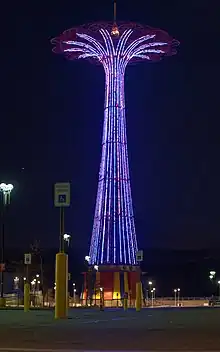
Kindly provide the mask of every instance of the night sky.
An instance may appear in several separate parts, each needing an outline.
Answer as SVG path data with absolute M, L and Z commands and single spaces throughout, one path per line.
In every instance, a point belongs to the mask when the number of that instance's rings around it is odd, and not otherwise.
M 58 247 L 59 211 L 53 207 L 53 183 L 71 181 L 72 205 L 66 212 L 66 232 L 72 234 L 72 245 L 83 255 L 87 254 L 92 229 L 101 149 L 104 94 L 104 73 L 102 68 L 85 61 L 69 62 L 64 57 L 53 54 L 50 40 L 66 29 L 88 22 L 113 19 L 113 0 L 91 1 L 58 1 L 38 2 L 18 2 L 5 13 L 2 44 L 1 99 L 0 176 L 1 181 L 13 182 L 15 186 L 8 216 L 6 245 L 25 247 L 34 239 L 40 239 L 42 246 Z M 195 249 L 220 247 L 220 211 L 219 207 L 220 189 L 219 87 L 220 77 L 219 21 L 220 5 L 219 0 L 174 0 L 145 0 L 129 1 L 118 0 L 118 20 L 133 21 L 164 29 L 181 43 L 177 55 L 154 64 L 144 62 L 128 67 L 126 74 L 126 93 L 127 127 L 133 200 L 139 248 L 162 248 Z

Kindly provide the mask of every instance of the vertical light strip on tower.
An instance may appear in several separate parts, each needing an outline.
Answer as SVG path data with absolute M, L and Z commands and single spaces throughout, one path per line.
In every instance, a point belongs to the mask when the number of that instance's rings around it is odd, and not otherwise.
M 66 31 L 58 37 L 51 41 L 56 45 L 52 51 L 59 53 L 65 53 L 68 59 L 87 59 L 103 65 L 105 73 L 105 94 L 102 151 L 95 211 L 90 250 L 90 264 L 104 265 L 106 264 L 117 265 L 121 264 L 136 265 L 137 243 L 132 202 L 128 156 L 126 128 L 124 88 L 124 78 L 126 67 L 129 62 L 146 60 L 151 61 L 158 61 L 163 56 L 168 56 L 176 53 L 175 46 L 179 44 L 163 31 L 133 23 L 122 23 L 117 27 L 116 20 L 116 8 L 114 14 L 114 24 L 108 23 L 95 23 Z

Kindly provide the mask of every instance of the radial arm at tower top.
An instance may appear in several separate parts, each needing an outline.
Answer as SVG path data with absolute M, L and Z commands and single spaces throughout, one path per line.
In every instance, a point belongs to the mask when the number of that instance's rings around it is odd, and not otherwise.
M 130 183 L 126 127 L 124 91 L 124 77 L 127 64 L 131 62 L 144 60 L 151 61 L 159 61 L 161 57 L 175 54 L 175 48 L 178 42 L 174 40 L 164 31 L 132 23 L 111 24 L 107 23 L 96 23 L 65 31 L 61 36 L 51 40 L 56 45 L 52 51 L 59 53 L 64 53 L 68 59 L 87 59 L 103 65 L 105 72 L 105 92 L 104 115 L 102 146 L 102 152 L 94 220 L 89 256 L 91 265 L 137 265 L 136 259 L 137 245 Z

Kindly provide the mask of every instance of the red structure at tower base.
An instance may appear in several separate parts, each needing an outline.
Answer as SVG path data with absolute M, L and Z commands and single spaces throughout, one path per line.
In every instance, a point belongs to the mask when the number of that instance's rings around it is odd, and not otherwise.
M 124 297 L 128 298 L 129 305 L 134 307 L 136 296 L 136 283 L 140 281 L 140 266 L 127 266 L 123 265 L 121 266 L 107 265 L 105 266 L 99 266 L 98 270 L 94 270 L 94 267 L 89 267 L 87 272 L 83 273 L 84 275 L 84 282 L 83 303 L 86 305 L 99 305 L 103 296 L 105 306 L 109 306 L 116 307 L 121 305 Z

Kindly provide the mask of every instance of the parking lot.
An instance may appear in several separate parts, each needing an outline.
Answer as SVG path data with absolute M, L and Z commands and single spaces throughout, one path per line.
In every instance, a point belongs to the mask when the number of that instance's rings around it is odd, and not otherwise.
M 134 310 L 125 311 L 118 309 L 110 309 L 103 312 L 91 309 L 74 309 L 70 310 L 68 319 L 62 320 L 54 320 L 54 313 L 51 309 L 46 311 L 40 310 L 35 310 L 25 313 L 21 310 L 0 310 L 0 348 L 6 350 L 10 348 L 47 349 L 90 350 L 144 350 L 148 351 L 159 350 L 170 350 L 174 351 L 199 350 L 207 351 L 216 350 L 220 350 L 220 309 L 216 308 L 175 308 L 171 309 L 167 308 L 157 308 L 155 309 L 144 309 L 138 313 Z

